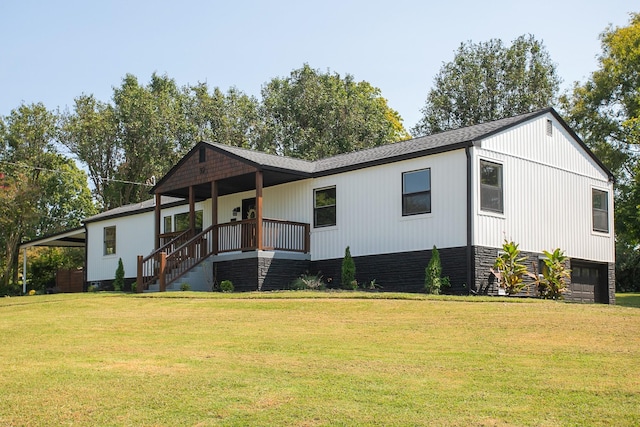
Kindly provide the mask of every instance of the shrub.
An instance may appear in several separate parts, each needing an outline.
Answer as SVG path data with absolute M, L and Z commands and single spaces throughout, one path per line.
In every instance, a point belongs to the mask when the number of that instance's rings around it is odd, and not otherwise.
M 190 291 L 191 289 L 190 285 L 187 283 L 182 283 L 180 287 L 180 290 L 183 291 Z
M 89 285 L 87 289 L 87 292 L 98 292 L 99 288 L 98 286 L 94 285 Z
M 568 258 L 563 251 L 558 248 L 551 252 L 543 251 L 546 258 L 543 259 L 544 265 L 540 276 L 535 277 L 538 292 L 541 298 L 546 299 L 552 299 L 557 300 L 562 299 L 567 288 L 570 277 L 571 270 L 566 268 L 565 262 Z
M 525 258 L 520 256 L 519 244 L 505 240 L 502 247 L 502 252 L 497 258 L 491 271 L 499 281 L 499 286 L 505 290 L 507 294 L 511 295 L 516 294 L 522 290 L 526 285 L 523 280 L 524 276 L 529 274 L 523 262 Z
M 430 260 L 425 270 L 425 291 L 428 293 L 437 295 L 441 293 L 442 288 L 449 287 L 450 285 L 449 277 L 442 277 L 442 268 L 439 253 L 436 246 L 434 244 L 432 251 Z
M 220 290 L 223 292 L 233 292 L 234 290 L 234 288 L 233 283 L 229 280 L 223 280 L 220 284 Z
M 355 282 L 355 276 L 356 270 L 355 263 L 351 255 L 349 246 L 347 246 L 345 250 L 345 255 L 342 262 L 341 273 L 341 286 L 345 289 L 353 289 L 357 289 L 357 281 L 354 288 L 353 282 Z
M 36 295 L 36 290 L 32 289 L 30 291 L 29 289 L 28 295 L 31 296 Z
M 118 266 L 115 273 L 115 278 L 113 284 L 114 290 L 117 291 L 122 291 L 124 287 L 124 274 L 125 274 L 122 260 L 120 257 L 118 261 Z
M 137 289 L 137 283 L 135 282 L 134 281 L 131 285 L 131 291 L 132 293 L 136 293 Z
M 296 290 L 302 290 L 306 289 L 315 290 L 319 290 L 324 288 L 324 283 L 321 276 L 319 274 L 315 275 L 304 274 L 294 280 L 291 284 L 291 289 Z

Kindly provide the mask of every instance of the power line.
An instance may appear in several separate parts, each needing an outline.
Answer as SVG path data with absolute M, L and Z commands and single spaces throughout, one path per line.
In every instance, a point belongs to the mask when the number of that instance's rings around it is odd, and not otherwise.
M 52 169 L 28 165 L 21 163 L 12 162 L 1 160 L 0 159 L 0 163 L 11 165 L 23 168 L 56 173 L 63 174 L 71 174 L 71 172 L 57 169 Z M 136 182 L 112 178 L 98 177 L 101 181 L 112 182 L 117 182 L 127 184 L 137 185 L 141 185 L 151 187 L 155 185 L 155 176 L 152 176 L 146 183 Z

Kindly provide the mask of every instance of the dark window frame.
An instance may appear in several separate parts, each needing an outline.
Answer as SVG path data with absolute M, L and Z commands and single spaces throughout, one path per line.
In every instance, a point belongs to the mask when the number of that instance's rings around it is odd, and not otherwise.
M 402 174 L 402 216 L 411 216 L 432 213 L 431 187 L 432 189 L 431 180 L 431 167 L 422 169 L 404 172 Z M 407 192 L 407 183 L 405 179 L 408 175 L 415 174 L 424 173 L 425 171 L 428 175 L 428 188 L 425 190 Z M 413 198 L 428 195 L 428 200 L 424 209 L 420 210 L 410 211 L 410 205 L 409 201 Z
M 115 255 L 117 246 L 116 245 L 116 225 L 112 226 L 108 226 L 103 228 L 103 255 L 106 256 Z
M 313 207 L 314 213 L 313 217 L 314 223 L 314 228 L 320 228 L 336 226 L 337 224 L 337 195 L 336 186 L 330 186 L 328 187 L 319 188 L 313 190 Z M 332 189 L 334 193 L 333 197 L 334 203 L 332 204 L 325 204 L 321 206 L 318 206 L 318 193 L 322 192 L 331 191 Z M 319 213 L 325 213 L 329 211 L 330 216 L 332 216 L 333 220 L 325 223 L 319 221 Z
M 609 200 L 608 191 L 596 188 L 592 188 L 592 231 L 600 233 L 609 233 Z M 596 196 L 602 197 L 604 204 L 604 208 L 595 206 L 596 202 Z M 598 216 L 604 216 L 605 220 L 604 227 L 600 227 L 599 221 L 595 218 Z
M 480 209 L 485 212 L 504 214 L 504 165 L 498 162 L 481 159 L 480 164 L 479 176 L 480 180 Z M 498 168 L 498 185 L 489 184 L 485 183 L 485 177 L 483 174 L 484 170 L 483 165 L 487 164 Z M 494 202 L 486 199 L 491 194 L 496 194 L 499 189 L 499 194 L 498 207 L 493 207 Z

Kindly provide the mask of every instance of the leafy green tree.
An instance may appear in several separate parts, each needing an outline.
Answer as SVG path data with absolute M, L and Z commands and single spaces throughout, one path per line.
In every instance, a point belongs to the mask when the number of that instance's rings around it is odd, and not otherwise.
M 357 283 L 355 279 L 356 270 L 355 263 L 351 255 L 349 246 L 347 246 L 345 250 L 345 254 L 342 262 L 341 271 L 341 284 L 342 288 L 347 289 L 357 289 Z
M 640 140 L 640 48 L 640 13 L 631 14 L 629 25 L 625 27 L 608 27 L 600 36 L 602 52 L 598 59 L 599 67 L 583 84 L 575 83 L 572 92 L 560 99 L 567 121 L 616 177 L 615 214 L 617 285 L 619 289 L 640 290 L 640 282 L 634 279 L 640 276 L 640 254 L 637 249 L 640 243 L 640 158 L 638 151 Z
M 512 42 L 511 46 L 506 47 L 500 39 L 492 39 L 486 42 L 476 44 L 471 42 L 462 43 L 456 52 L 453 61 L 444 64 L 434 79 L 434 87 L 429 91 L 425 105 L 422 110 L 423 117 L 411 131 L 414 136 L 425 135 L 516 115 L 553 105 L 557 96 L 560 80 L 557 74 L 556 68 L 542 42 L 535 39 L 533 35 L 522 35 Z
M 117 180 L 110 187 L 110 192 L 104 196 L 110 201 L 109 206 L 118 206 L 148 199 L 148 187 L 140 185 L 152 177 L 161 177 L 178 161 L 180 157 L 197 142 L 188 138 L 184 109 L 185 100 L 184 93 L 177 87 L 174 80 L 164 76 L 159 76 L 154 73 L 149 84 L 145 86 L 140 85 L 136 77 L 130 74 L 126 75 L 120 87 L 113 89 L 114 112 L 118 127 L 117 135 L 121 158 L 114 175 Z
M 57 133 L 57 115 L 47 110 L 43 104 L 20 105 L 2 120 L 3 124 L 0 130 L 0 166 L 5 177 L 0 194 L 0 222 L 2 233 L 0 233 L 0 273 L 3 285 L 17 282 L 18 271 L 17 264 L 19 245 L 22 241 L 81 225 L 79 220 L 94 213 L 93 206 L 84 173 L 77 168 L 73 162 L 57 153 L 55 144 Z
M 106 195 L 114 193 L 109 189 L 122 157 L 117 137 L 118 124 L 116 120 L 113 106 L 96 100 L 92 95 L 81 95 L 75 99 L 75 104 L 73 112 L 67 112 L 62 115 L 60 125 L 60 142 L 64 145 L 85 165 L 94 188 L 94 195 L 99 205 L 106 208 L 115 207 L 113 202 Z
M 186 116 L 188 131 L 194 141 L 204 140 L 252 149 L 259 128 L 258 103 L 256 98 L 248 96 L 236 88 L 230 88 L 225 94 L 216 86 L 211 94 L 206 83 L 201 83 L 195 86 L 187 87 Z
M 305 64 L 302 68 L 292 71 L 288 78 L 275 78 L 263 86 L 260 113 L 261 123 L 260 136 L 254 147 L 261 150 L 282 155 L 313 160 L 333 155 L 395 142 L 409 137 L 404 128 L 399 114 L 390 108 L 378 89 L 365 82 L 355 82 L 353 76 L 347 74 L 343 79 L 338 73 L 323 73 Z

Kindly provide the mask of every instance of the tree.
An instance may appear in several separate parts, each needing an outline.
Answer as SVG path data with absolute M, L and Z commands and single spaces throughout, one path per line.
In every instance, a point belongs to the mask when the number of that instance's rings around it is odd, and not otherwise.
M 247 95 L 235 88 L 230 88 L 225 95 L 217 86 L 211 94 L 206 83 L 202 83 L 187 88 L 188 96 L 186 102 L 186 117 L 191 137 L 193 141 L 205 140 L 239 147 L 252 148 L 257 137 L 256 132 L 259 127 L 258 102 L 256 98 Z
M 55 145 L 58 116 L 46 109 L 43 104 L 20 105 L 3 119 L 0 137 L 0 166 L 5 177 L 0 195 L 0 246 L 0 277 L 4 286 L 17 281 L 18 270 L 17 266 L 18 248 L 22 241 L 80 225 L 81 219 L 94 213 L 93 206 L 84 173 L 77 168 L 73 162 L 57 153 Z
M 487 42 L 475 44 L 471 42 L 462 43 L 455 54 L 453 61 L 444 64 L 434 79 L 434 88 L 429 91 L 425 105 L 422 110 L 423 117 L 411 131 L 414 136 L 425 135 L 503 118 L 532 111 L 554 105 L 560 82 L 556 68 L 542 42 L 535 39 L 533 35 L 522 35 L 512 42 L 511 46 L 505 47 L 500 39 L 492 39 Z
M 115 277 L 113 282 L 114 290 L 117 291 L 122 291 L 124 288 L 124 279 L 125 273 L 123 263 L 121 258 L 119 258 L 118 263 L 118 265 L 115 273 Z
M 122 156 L 117 137 L 118 124 L 115 119 L 115 114 L 113 106 L 96 100 L 92 95 L 81 95 L 75 99 L 74 113 L 67 112 L 62 115 L 60 125 L 60 141 L 86 166 L 94 188 L 94 194 L 99 205 L 103 207 L 115 207 L 107 195 L 114 193 L 109 189 Z
M 442 267 L 439 252 L 436 246 L 434 245 L 431 253 L 431 257 L 425 271 L 425 291 L 428 293 L 437 295 L 441 293 L 442 288 L 450 286 L 449 277 L 442 277 Z
M 598 59 L 599 67 L 584 84 L 575 83 L 572 92 L 562 97 L 561 102 L 567 121 L 585 142 L 612 172 L 616 178 L 615 215 L 617 286 L 621 289 L 640 290 L 640 283 L 633 278 L 640 276 L 640 254 L 637 248 L 640 243 L 640 160 L 638 149 L 640 142 L 640 48 L 640 14 L 631 14 L 629 26 L 623 27 L 608 27 L 600 36 L 602 52 Z
M 276 154 L 312 160 L 365 148 L 378 146 L 409 138 L 402 124 L 402 120 L 399 114 L 390 108 L 378 89 L 365 82 L 355 82 L 353 76 L 347 74 L 343 79 L 338 73 L 322 73 L 305 64 L 302 68 L 292 71 L 288 78 L 275 78 L 262 87 L 262 101 L 260 107 L 261 130 L 255 148 Z
M 357 289 L 357 283 L 355 278 L 356 270 L 355 263 L 351 255 L 349 246 L 347 246 L 345 250 L 345 254 L 342 262 L 341 269 L 341 285 L 343 289 Z

